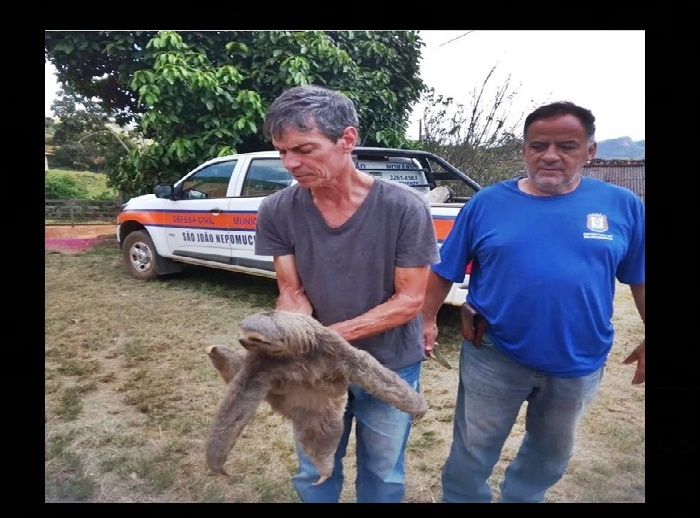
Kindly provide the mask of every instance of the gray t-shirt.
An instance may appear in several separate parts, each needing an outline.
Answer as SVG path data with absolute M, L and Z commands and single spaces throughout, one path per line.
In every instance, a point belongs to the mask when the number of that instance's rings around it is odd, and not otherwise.
M 429 265 L 439 262 L 439 252 L 429 204 L 420 193 L 407 186 L 376 178 L 367 196 L 350 219 L 338 228 L 330 228 L 314 204 L 308 190 L 296 184 L 264 198 L 258 211 L 255 247 L 255 254 L 277 256 L 294 254 L 301 282 L 314 310 L 314 315 L 324 326 L 353 318 L 388 300 L 394 293 L 394 268 Z M 397 369 L 425 359 L 422 346 L 422 316 L 418 316 L 405 324 L 379 334 L 352 342 L 353 346 L 367 351 L 388 368 Z

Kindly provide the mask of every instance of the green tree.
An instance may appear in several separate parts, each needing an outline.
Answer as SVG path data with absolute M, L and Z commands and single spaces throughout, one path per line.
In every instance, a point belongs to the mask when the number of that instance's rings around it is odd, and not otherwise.
M 50 145 L 53 143 L 53 136 L 56 129 L 56 121 L 51 117 L 45 117 L 45 144 Z
M 126 132 L 119 129 L 102 110 L 98 103 L 74 93 L 60 89 L 51 108 L 58 121 L 54 123 L 51 143 L 56 146 L 52 160 L 54 167 L 60 167 L 97 172 L 103 172 L 107 163 L 116 164 L 134 145 Z
M 343 91 L 355 101 L 361 118 L 361 136 L 363 145 L 410 146 L 405 136 L 411 109 L 426 88 L 419 75 L 421 41 L 417 31 L 297 31 L 125 32 L 49 32 L 45 32 L 45 57 L 56 66 L 58 80 L 75 92 L 98 103 L 104 111 L 118 123 L 134 122 L 136 132 L 150 144 L 133 150 L 108 174 L 119 189 L 129 195 L 150 191 L 155 183 L 171 182 L 202 161 L 223 154 L 269 149 L 269 144 L 263 141 L 260 129 L 268 104 L 287 87 L 303 84 L 321 84 Z
M 87 189 L 74 179 L 66 176 L 50 172 L 45 175 L 45 199 L 86 199 L 88 194 Z

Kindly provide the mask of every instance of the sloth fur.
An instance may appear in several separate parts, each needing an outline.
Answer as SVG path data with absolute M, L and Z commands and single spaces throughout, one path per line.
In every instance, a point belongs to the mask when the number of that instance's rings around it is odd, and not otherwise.
M 246 351 L 217 346 L 208 346 L 207 351 L 213 364 L 228 385 L 227 391 L 211 426 L 207 443 L 207 465 L 215 473 L 226 474 L 223 466 L 229 453 L 262 400 L 267 401 L 273 410 L 291 421 L 300 446 L 313 462 L 321 475 L 316 484 L 322 484 L 333 472 L 334 455 L 343 431 L 343 418 L 350 384 L 355 383 L 377 397 L 418 418 L 429 410 L 424 398 L 399 376 L 381 364 L 370 354 L 351 345 L 338 334 L 309 316 L 280 310 L 251 314 L 239 323 L 239 341 Z

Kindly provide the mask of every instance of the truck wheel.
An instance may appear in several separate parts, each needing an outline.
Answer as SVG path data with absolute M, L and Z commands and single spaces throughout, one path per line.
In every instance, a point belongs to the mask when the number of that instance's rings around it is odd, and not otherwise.
M 152 280 L 159 276 L 156 267 L 156 259 L 157 253 L 152 240 L 146 231 L 134 231 L 125 238 L 122 249 L 122 256 L 124 264 L 130 275 L 139 280 Z

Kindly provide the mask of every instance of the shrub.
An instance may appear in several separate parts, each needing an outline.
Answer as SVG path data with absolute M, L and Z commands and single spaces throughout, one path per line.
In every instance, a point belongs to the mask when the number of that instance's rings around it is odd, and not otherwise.
M 84 186 L 79 184 L 76 180 L 68 176 L 62 175 L 58 175 L 48 172 L 45 176 L 45 199 L 86 199 L 88 196 L 88 191 Z

